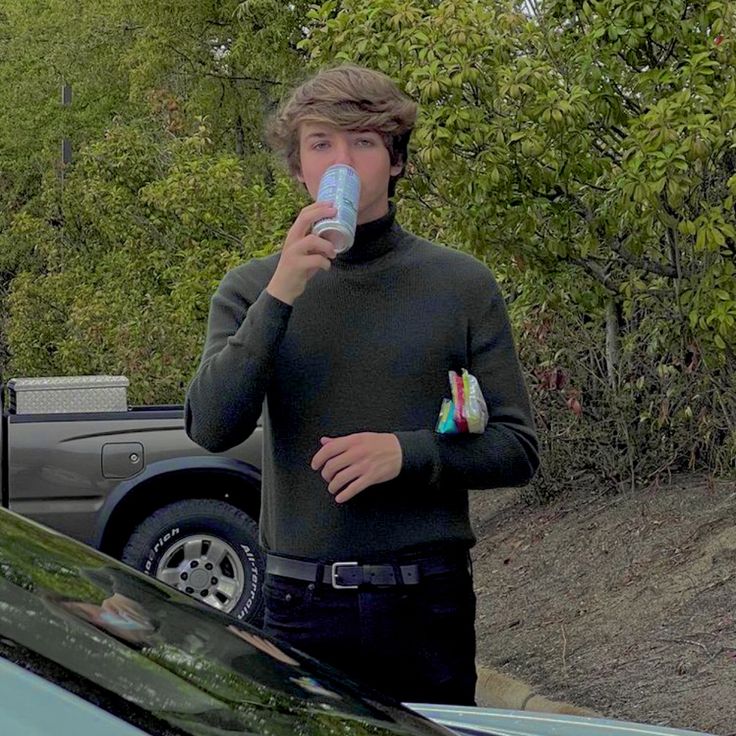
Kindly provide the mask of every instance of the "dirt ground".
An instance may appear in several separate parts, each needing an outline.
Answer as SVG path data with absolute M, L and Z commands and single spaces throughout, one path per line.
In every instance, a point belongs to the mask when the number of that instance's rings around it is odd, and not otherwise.
M 478 661 L 526 681 L 541 695 L 592 709 L 609 717 L 704 731 L 724 736 L 736 735 L 736 484 L 692 475 L 673 478 L 670 484 L 607 497 L 583 490 L 543 507 L 528 507 L 517 490 L 477 491 L 471 494 L 471 511 L 478 542 L 473 554 L 478 600 Z

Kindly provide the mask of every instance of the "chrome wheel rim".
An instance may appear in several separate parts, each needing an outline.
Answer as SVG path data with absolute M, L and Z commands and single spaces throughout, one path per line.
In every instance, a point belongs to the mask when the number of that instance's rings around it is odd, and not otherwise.
M 204 534 L 198 534 L 183 538 L 165 552 L 157 567 L 156 578 L 173 587 L 217 609 L 227 613 L 231 612 L 242 595 L 245 582 L 245 575 L 243 566 L 234 548 L 219 538 Z

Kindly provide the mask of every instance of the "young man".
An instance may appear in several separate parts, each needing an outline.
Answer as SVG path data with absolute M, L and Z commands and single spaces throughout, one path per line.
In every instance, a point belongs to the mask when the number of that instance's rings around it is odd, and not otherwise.
M 353 248 L 337 256 L 331 243 L 311 233 L 314 222 L 333 213 L 330 203 L 316 202 L 300 211 L 279 254 L 243 264 L 226 275 L 213 298 L 204 355 L 185 402 L 188 436 L 211 451 L 223 451 L 247 439 L 263 410 L 264 452 L 261 533 L 267 559 L 265 630 L 404 701 L 473 704 L 475 684 L 474 598 L 468 552 L 475 540 L 468 520 L 468 490 L 527 483 L 538 465 L 537 439 L 502 297 L 489 270 L 469 255 L 424 241 L 399 227 L 390 199 L 397 179 L 403 174 L 417 107 L 382 73 L 347 65 L 323 71 L 297 88 L 279 111 L 271 130 L 274 147 L 284 155 L 292 173 L 315 199 L 322 173 L 333 164 L 349 164 L 359 173 L 361 184 L 357 232 Z M 449 395 L 448 371 L 464 368 L 477 377 L 488 405 L 489 421 L 484 434 L 440 435 L 434 431 L 442 399 Z

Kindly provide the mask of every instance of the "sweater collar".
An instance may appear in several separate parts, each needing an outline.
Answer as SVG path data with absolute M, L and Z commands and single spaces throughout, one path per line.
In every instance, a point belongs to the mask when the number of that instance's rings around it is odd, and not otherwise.
M 372 261 L 390 252 L 396 246 L 396 237 L 402 228 L 395 222 L 396 206 L 391 202 L 387 213 L 380 218 L 357 226 L 353 245 L 347 252 L 337 255 L 336 262 L 353 264 Z

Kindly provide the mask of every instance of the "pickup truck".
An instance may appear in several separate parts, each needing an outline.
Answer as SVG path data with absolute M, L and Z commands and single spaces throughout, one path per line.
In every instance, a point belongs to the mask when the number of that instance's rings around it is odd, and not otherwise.
M 0 386 L 1 423 L 0 428 L 1 463 L 0 490 L 3 506 L 86 543 L 240 619 L 257 621 L 262 612 L 261 585 L 265 563 L 258 542 L 262 437 L 260 425 L 247 441 L 227 452 L 215 455 L 191 442 L 184 431 L 183 406 L 127 406 L 127 378 L 120 376 L 80 376 L 41 378 L 15 378 Z

